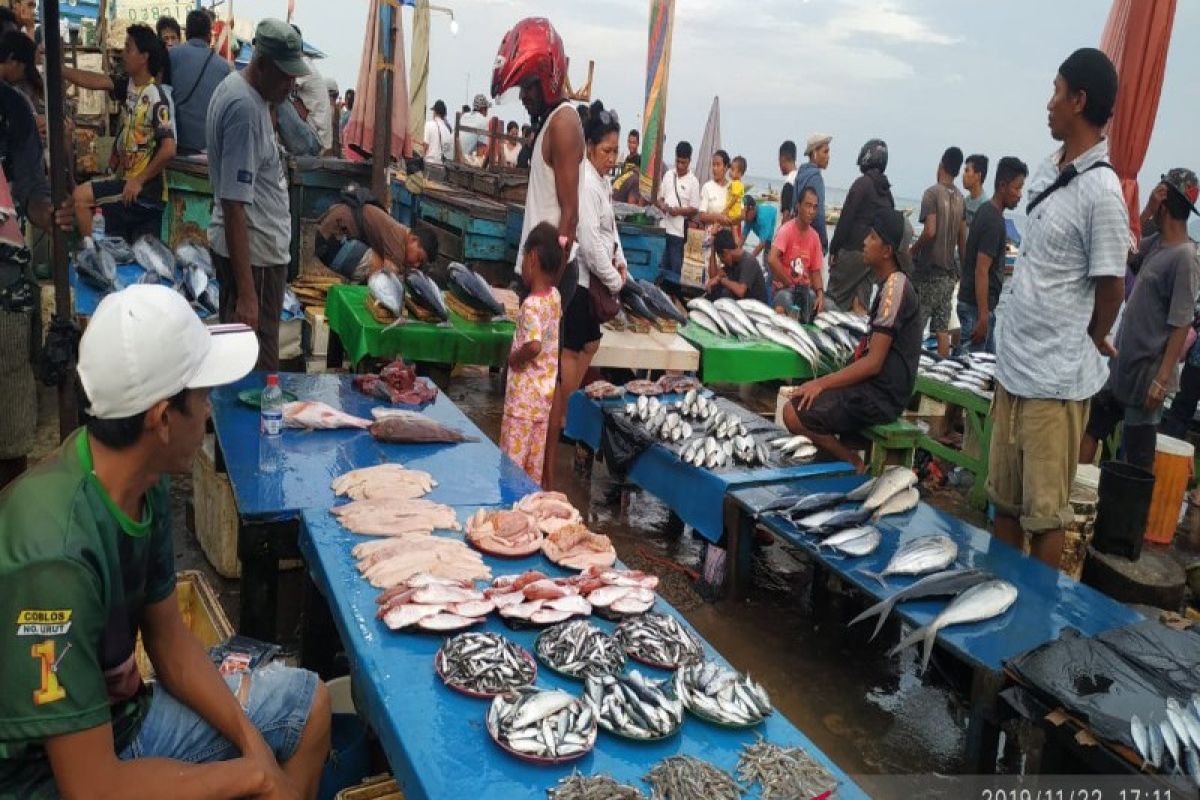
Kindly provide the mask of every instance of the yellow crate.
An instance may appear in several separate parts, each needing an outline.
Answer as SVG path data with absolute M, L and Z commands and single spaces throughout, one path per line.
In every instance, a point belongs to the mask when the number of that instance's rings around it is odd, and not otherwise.
M 177 573 L 176 594 L 182 617 L 186 626 L 199 640 L 206 649 L 225 641 L 233 634 L 233 627 L 221 606 L 214 591 L 199 571 L 187 570 Z M 140 632 L 135 649 L 135 657 L 139 672 L 144 680 L 153 677 L 153 668 L 143 647 Z
M 224 578 L 240 578 L 240 561 L 238 557 L 238 517 L 236 505 L 228 475 L 217 472 L 215 464 L 215 444 L 213 435 L 206 435 L 202 449 L 197 454 L 192 469 L 194 518 L 195 535 L 202 550 L 216 571 Z
M 365 779 L 361 785 L 341 790 L 335 796 L 335 800 L 404 800 L 404 795 L 393 778 L 389 775 L 385 774 Z

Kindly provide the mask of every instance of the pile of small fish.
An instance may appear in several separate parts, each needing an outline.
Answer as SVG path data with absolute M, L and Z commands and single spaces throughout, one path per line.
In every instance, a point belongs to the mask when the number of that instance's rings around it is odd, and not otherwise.
M 468 541 L 483 552 L 509 557 L 519 557 L 531 555 L 542 548 L 542 535 L 535 522 L 529 515 L 519 511 L 480 509 L 466 523 L 466 537 Z
M 695 421 L 706 421 L 719 412 L 716 402 L 702 395 L 695 389 L 689 389 L 675 409 L 684 419 Z
M 447 579 L 426 573 L 419 573 L 393 586 L 378 596 L 376 601 L 379 606 L 377 618 L 394 631 L 414 626 L 432 632 L 446 632 L 460 630 L 480 622 L 493 610 L 495 604 L 474 588 L 473 582 Z M 440 541 L 434 537 L 427 537 L 434 541 Z
M 574 771 L 569 775 L 559 780 L 555 786 L 547 790 L 548 800 L 646 800 L 645 795 L 636 788 L 618 782 L 606 775 L 591 775 L 585 776 Z
M 549 625 L 565 621 L 573 616 L 587 616 L 591 614 L 591 605 L 582 595 L 571 579 L 552 579 L 540 572 L 532 570 L 519 575 L 498 576 L 483 594 L 494 603 L 500 616 L 511 624 Z
M 940 534 L 935 534 L 920 537 L 907 541 L 898 548 L 882 571 L 877 573 L 860 569 L 861 573 L 876 580 L 882 587 L 887 588 L 884 578 L 897 575 L 914 576 L 944 570 L 957 558 L 957 544 L 947 536 Z
M 1196 784 L 1200 786 L 1200 695 L 1193 695 L 1189 703 L 1182 703 L 1175 698 L 1167 698 L 1162 716 L 1154 715 L 1145 723 L 1135 714 L 1130 719 L 1130 731 L 1138 753 L 1143 758 L 1142 769 L 1151 764 L 1156 770 L 1167 770 L 1171 763 L 1174 770 L 1190 777 Z M 1167 753 L 1171 759 L 1169 764 L 1166 758 Z
M 653 800 L 737 800 L 742 797 L 743 789 L 732 776 L 710 764 L 690 756 L 672 756 L 658 763 L 642 779 L 651 786 Z
M 991 578 L 990 574 L 978 569 L 951 569 L 927 575 L 869 608 L 850 621 L 849 625 L 853 625 L 877 615 L 878 620 L 870 638 L 872 640 L 877 636 L 895 605 L 902 602 L 932 597 L 955 596 L 966 590 Z
M 687 709 L 708 720 L 735 726 L 750 726 L 758 724 L 773 711 L 769 697 L 763 687 L 749 677 L 710 661 L 684 666 L 676 673 L 675 680 L 676 693 Z
M 695 466 L 702 466 L 710 470 L 728 467 L 736 463 L 752 466 L 769 465 L 769 454 L 764 446 L 748 435 L 738 435 L 722 440 L 712 436 L 697 439 L 685 445 L 679 452 L 680 461 Z
M 443 323 L 449 321 L 449 311 L 440 290 L 434 281 L 424 272 L 418 269 L 406 271 L 404 281 L 406 289 L 404 300 L 411 313 L 418 318 Z
M 402 444 L 417 443 L 457 443 L 477 441 L 477 437 L 467 436 L 457 429 L 442 424 L 420 412 L 400 409 L 376 408 L 371 411 L 376 421 L 369 426 L 370 433 L 377 441 Z
M 937 359 L 922 352 L 919 364 L 918 375 L 943 382 L 960 389 L 966 390 L 991 401 L 994 393 L 994 376 L 996 364 L 995 356 L 987 353 L 972 353 L 957 357 L 945 359 Z
M 779 314 L 765 304 L 753 299 L 736 300 L 725 298 L 712 302 L 704 298 L 696 298 L 688 303 L 689 321 L 715 335 L 743 339 L 762 339 L 793 350 L 816 372 L 820 369 L 835 369 L 846 363 L 853 355 L 859 339 L 869 331 L 867 319 L 845 312 L 825 312 L 818 316 L 814 328 L 807 328 L 784 314 Z
M 496 696 L 492 701 L 486 720 L 489 733 L 498 744 L 515 753 L 557 761 L 564 761 L 582 756 L 594 747 L 597 731 L 595 716 L 589 704 L 562 691 L 527 688 Z
M 624 669 L 625 655 L 616 639 L 585 620 L 574 620 L 550 627 L 539 635 L 535 644 L 535 651 L 541 660 L 556 671 L 578 679 L 617 673 Z
M 740 754 L 737 768 L 739 780 L 751 788 L 757 783 L 762 787 L 761 796 L 764 800 L 792 800 L 812 798 L 833 792 L 837 787 L 837 780 L 829 771 L 800 748 L 796 747 L 785 748 L 765 741 L 760 737 L 756 742 L 745 745 Z
M 453 295 L 460 301 L 477 311 L 496 317 L 505 315 L 504 305 L 496 298 L 487 282 L 479 275 L 460 263 L 452 261 L 449 265 L 449 288 Z
M 790 463 L 806 463 L 816 457 L 818 450 L 809 438 L 801 435 L 795 435 L 776 438 L 767 442 L 779 455 Z
M 902 640 L 889 652 L 889 656 L 923 640 L 925 648 L 922 663 L 922 672 L 927 668 L 938 632 L 942 629 L 953 625 L 977 623 L 1000 616 L 1014 603 L 1018 595 L 1018 588 L 1003 580 L 991 579 L 971 587 L 958 596 L 927 625 L 914 631 Z
M 623 622 L 617 627 L 616 635 L 623 645 L 627 654 L 636 660 L 655 666 L 670 669 L 701 661 L 704 654 L 703 644 L 691 631 L 682 626 L 675 617 L 664 614 L 646 614 Z
M 605 675 L 588 677 L 585 684 L 584 697 L 591 705 L 601 727 L 620 736 L 639 739 L 657 739 L 672 735 L 682 726 L 684 712 L 683 705 L 673 692 L 665 690 L 670 687 L 667 681 L 651 681 L 634 669 L 626 676 Z
M 434 658 L 439 675 L 445 682 L 453 687 L 476 694 L 492 696 L 531 685 L 536 677 L 536 667 L 530 655 L 517 644 L 496 633 L 488 632 L 465 632 L 448 639 Z
M 610 567 L 616 560 L 616 551 L 610 539 L 605 535 L 590 531 L 581 521 L 559 527 L 547 534 L 542 543 L 542 552 L 550 561 L 559 566 L 572 569 L 583 570 L 593 567 Z

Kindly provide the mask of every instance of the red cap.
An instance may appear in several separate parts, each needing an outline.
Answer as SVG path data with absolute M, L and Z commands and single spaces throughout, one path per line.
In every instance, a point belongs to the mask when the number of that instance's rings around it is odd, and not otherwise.
M 267 386 L 275 386 L 279 384 L 279 378 L 277 374 L 270 374 L 267 378 Z

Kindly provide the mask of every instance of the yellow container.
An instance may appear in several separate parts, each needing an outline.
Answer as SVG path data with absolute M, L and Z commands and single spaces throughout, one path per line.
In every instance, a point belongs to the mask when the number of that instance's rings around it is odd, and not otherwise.
M 233 634 L 233 627 L 221 606 L 214 591 L 199 571 L 187 570 L 177 573 L 176 596 L 185 625 L 199 640 L 206 649 L 225 641 Z M 140 632 L 135 649 L 135 657 L 142 679 L 147 680 L 153 676 L 154 670 L 143 647 Z
M 1180 511 L 1193 467 L 1194 447 L 1189 442 L 1158 434 L 1154 467 L 1155 481 L 1145 535 L 1147 541 L 1167 545 L 1173 540 L 1180 516 Z
M 366 779 L 363 783 L 358 786 L 342 790 L 335 795 L 335 800 L 404 800 L 404 795 L 393 778 L 389 775 L 385 774 Z

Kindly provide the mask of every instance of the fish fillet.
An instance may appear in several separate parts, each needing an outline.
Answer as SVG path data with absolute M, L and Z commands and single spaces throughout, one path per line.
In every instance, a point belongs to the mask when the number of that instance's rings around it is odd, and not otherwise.
M 336 495 L 349 497 L 356 500 L 377 497 L 408 499 L 419 498 L 433 489 L 437 484 L 430 474 L 417 470 L 410 470 L 398 464 L 387 463 L 371 467 L 353 470 L 334 479 L 331 486 Z

